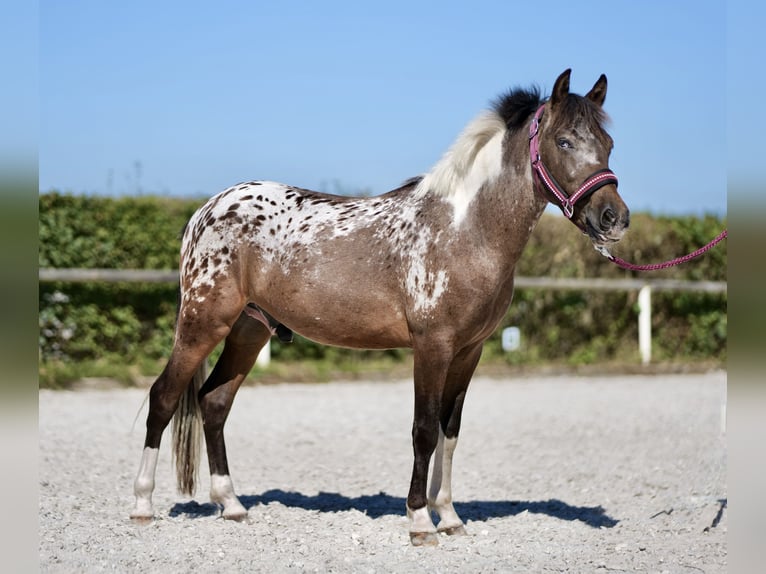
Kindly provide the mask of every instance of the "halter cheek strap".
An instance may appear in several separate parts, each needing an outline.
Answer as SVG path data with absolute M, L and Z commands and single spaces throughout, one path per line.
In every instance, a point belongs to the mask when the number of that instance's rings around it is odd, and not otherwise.
M 567 218 L 571 220 L 574 214 L 575 203 L 604 186 L 610 184 L 617 186 L 618 181 L 616 176 L 610 169 L 606 168 L 597 171 L 588 177 L 573 194 L 569 195 L 550 173 L 542 161 L 539 151 L 539 128 L 545 105 L 543 103 L 536 112 L 529 127 L 529 141 L 531 165 L 538 180 L 557 200 L 559 206 Z M 534 188 L 539 190 L 538 185 Z

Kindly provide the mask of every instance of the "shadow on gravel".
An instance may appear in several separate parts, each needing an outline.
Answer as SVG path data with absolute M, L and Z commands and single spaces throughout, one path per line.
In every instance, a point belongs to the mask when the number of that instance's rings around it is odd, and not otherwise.
M 374 519 L 386 515 L 405 515 L 405 498 L 382 493 L 351 498 L 337 493 L 321 492 L 316 495 L 308 496 L 298 492 L 288 492 L 274 488 L 259 495 L 243 495 L 238 498 L 247 509 L 260 505 L 279 503 L 285 506 L 323 512 L 338 512 L 357 510 Z M 455 502 L 455 509 L 464 521 L 485 521 L 491 518 L 513 516 L 526 512 L 545 515 L 562 520 L 571 521 L 579 521 L 593 528 L 613 528 L 619 521 L 607 515 L 601 506 L 590 507 L 570 505 L 557 499 L 550 499 L 545 501 L 483 501 Z M 195 501 L 173 505 L 169 516 L 187 516 L 193 518 L 217 515 L 219 511 L 218 507 L 211 503 L 200 504 Z

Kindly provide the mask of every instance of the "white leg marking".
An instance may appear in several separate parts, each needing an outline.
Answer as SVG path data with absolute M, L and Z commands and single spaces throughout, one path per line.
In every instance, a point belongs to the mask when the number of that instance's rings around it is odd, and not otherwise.
M 429 502 L 429 507 L 437 512 L 440 518 L 437 528 L 440 531 L 448 531 L 462 528 L 463 523 L 453 508 L 451 483 L 452 465 L 453 456 L 457 443 L 457 438 L 447 439 L 440 428 L 438 444 L 434 454 L 432 475 L 428 498 Z
M 142 456 L 137 476 L 134 482 L 134 492 L 136 499 L 135 508 L 129 517 L 137 519 L 149 519 L 153 517 L 152 496 L 155 484 L 155 472 L 158 459 L 159 449 L 155 448 L 145 447 Z
M 409 533 L 435 533 L 436 529 L 431 519 L 429 507 L 427 505 L 422 508 L 415 510 L 410 509 L 407 505 L 407 515 L 410 524 Z
M 223 506 L 223 510 L 222 514 L 224 518 L 235 520 L 241 520 L 247 517 L 247 511 L 241 503 L 235 493 L 232 481 L 230 475 L 223 475 L 211 474 L 211 480 L 210 497 L 212 502 L 219 504 Z

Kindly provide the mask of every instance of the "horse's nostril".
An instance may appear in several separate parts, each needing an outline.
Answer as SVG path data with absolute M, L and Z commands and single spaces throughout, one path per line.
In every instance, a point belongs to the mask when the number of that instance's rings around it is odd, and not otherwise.
M 602 213 L 601 218 L 601 224 L 603 228 L 608 228 L 613 227 L 616 221 L 617 217 L 614 211 L 610 208 L 606 208 Z

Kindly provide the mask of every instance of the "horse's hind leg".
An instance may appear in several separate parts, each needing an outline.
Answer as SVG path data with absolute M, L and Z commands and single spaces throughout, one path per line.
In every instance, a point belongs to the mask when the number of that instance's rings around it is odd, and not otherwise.
M 185 387 L 190 383 L 195 373 L 215 345 L 211 340 L 211 343 L 203 348 L 192 348 L 181 345 L 175 346 L 167 365 L 153 385 L 150 392 L 149 409 L 146 424 L 146 435 L 143 452 L 137 476 L 134 482 L 135 506 L 129 517 L 138 520 L 148 520 L 153 517 L 152 496 L 155 484 L 155 473 L 162 434 L 175 411 Z
M 227 305 L 212 312 L 201 308 L 190 311 L 182 304 L 180 308 L 174 345 L 168 363 L 150 390 L 149 411 L 146 422 L 146 435 L 143 452 L 137 476 L 134 483 L 136 503 L 130 517 L 137 520 L 148 520 L 153 517 L 152 498 L 157 461 L 162 434 L 178 406 L 182 394 L 191 381 L 198 368 L 218 343 L 226 336 L 244 304 L 244 300 L 239 303 L 233 295 L 227 299 Z
M 238 499 L 235 493 L 229 471 L 224 438 L 224 426 L 237 391 L 254 364 L 260 350 L 272 335 L 264 325 L 243 313 L 234 325 L 226 340 L 223 351 L 210 376 L 199 393 L 211 478 L 210 499 L 223 507 L 222 515 L 225 519 L 242 520 L 247 517 L 247 511 Z
M 463 405 L 468 386 L 481 354 L 482 345 L 462 351 L 455 359 L 449 369 L 441 404 L 439 438 L 433 461 L 433 467 L 428 499 L 429 508 L 437 512 L 440 519 L 436 530 L 450 535 L 465 534 L 463 523 L 455 511 L 453 505 L 451 480 L 453 455 L 457 444 Z

